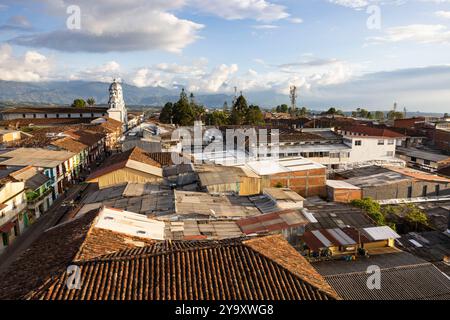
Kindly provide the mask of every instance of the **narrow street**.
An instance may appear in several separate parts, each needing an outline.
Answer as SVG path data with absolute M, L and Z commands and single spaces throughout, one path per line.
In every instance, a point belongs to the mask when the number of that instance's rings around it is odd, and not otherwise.
M 63 202 L 69 202 L 78 196 L 79 192 L 83 192 L 87 185 L 79 185 L 79 184 L 71 187 L 66 194 L 57 199 L 52 205 L 53 206 L 11 244 L 0 257 L 0 273 L 4 272 L 11 264 L 18 257 L 47 229 L 57 224 L 64 219 L 65 214 L 70 210 L 70 207 L 62 206 Z
M 74 184 L 66 193 L 55 200 L 50 209 L 45 213 L 32 225 L 13 242 L 0 256 L 0 274 L 9 268 L 12 262 L 20 256 L 23 252 L 27 250 L 34 241 L 46 230 L 69 219 L 68 214 L 74 206 L 69 205 L 64 207 L 64 203 L 68 203 L 80 201 L 85 198 L 88 194 L 97 188 L 91 184 Z M 107 159 L 103 157 L 89 165 L 89 170 L 82 173 L 82 178 L 84 179 L 91 172 L 97 169 Z

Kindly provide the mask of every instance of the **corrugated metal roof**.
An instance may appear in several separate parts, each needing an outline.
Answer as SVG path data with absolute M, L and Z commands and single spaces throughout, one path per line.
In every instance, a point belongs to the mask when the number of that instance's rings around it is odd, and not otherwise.
M 401 236 L 397 234 L 394 230 L 387 226 L 380 226 L 382 227 L 377 227 L 365 228 L 363 229 L 366 234 L 375 241 L 385 240 L 392 239 L 399 239 Z

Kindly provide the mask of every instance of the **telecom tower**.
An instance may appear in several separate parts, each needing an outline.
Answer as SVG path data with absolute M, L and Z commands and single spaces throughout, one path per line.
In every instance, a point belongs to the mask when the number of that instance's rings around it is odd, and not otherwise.
M 295 86 L 291 86 L 290 88 L 290 92 L 291 110 L 291 114 L 296 114 L 297 106 L 296 108 L 297 91 L 297 87 Z
M 237 100 L 237 88 L 235 85 L 234 90 L 234 95 L 232 103 L 232 107 L 234 106 Z

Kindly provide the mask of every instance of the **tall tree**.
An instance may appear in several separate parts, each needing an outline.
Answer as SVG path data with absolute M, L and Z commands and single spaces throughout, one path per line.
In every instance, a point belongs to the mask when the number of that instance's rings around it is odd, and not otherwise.
M 86 107 L 86 101 L 83 99 L 75 99 L 73 103 L 72 102 L 72 107 L 77 108 L 82 108 Z
M 228 123 L 228 114 L 223 111 L 217 110 L 216 110 L 211 113 L 208 113 L 206 116 L 206 120 L 205 122 L 209 125 L 213 125 L 218 126 L 227 125 Z
M 245 124 L 250 125 L 259 125 L 264 124 L 264 117 L 259 106 L 254 105 L 250 105 L 247 112 Z
M 92 97 L 91 97 L 86 100 L 86 101 L 88 105 L 89 106 L 91 107 L 95 105 L 96 102 L 94 98 Z
M 195 118 L 195 114 L 186 93 L 183 88 L 180 94 L 180 98 L 173 106 L 173 123 L 183 126 L 193 125 Z
M 173 103 L 169 102 L 167 102 L 163 108 L 160 114 L 159 121 L 160 119 L 160 122 L 168 124 L 172 123 L 173 111 Z
M 231 114 L 230 119 L 230 123 L 233 125 L 243 125 L 246 121 L 246 116 L 249 108 L 248 107 L 247 102 L 244 96 L 241 94 L 236 100 L 234 104 L 233 105 Z
M 374 116 L 376 120 L 381 121 L 383 121 L 385 116 L 384 113 L 385 112 L 380 111 L 376 111 Z

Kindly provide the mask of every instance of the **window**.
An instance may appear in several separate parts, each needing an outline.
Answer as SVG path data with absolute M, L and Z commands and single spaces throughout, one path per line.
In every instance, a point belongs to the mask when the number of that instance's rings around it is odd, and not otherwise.
M 435 188 L 435 192 L 436 196 L 439 196 L 440 194 L 440 185 L 436 185 Z
M 48 118 L 48 114 L 45 114 L 44 117 L 47 118 Z
M 26 114 L 22 114 L 23 118 L 26 118 Z
M 56 118 L 59 118 L 61 116 L 58 114 L 56 114 Z
M 362 141 L 360 140 L 355 140 L 355 146 L 362 146 Z
M 388 151 L 387 154 L 388 157 L 393 157 L 394 156 L 394 152 L 392 151 Z
M 426 197 L 428 192 L 427 191 L 427 185 L 425 185 L 424 187 L 423 185 L 422 196 L 425 197 Z
M 424 160 L 424 164 L 426 165 L 430 165 L 431 163 L 431 161 L 429 160 Z
M 81 112 L 80 114 L 80 118 L 83 118 L 83 114 Z
M 412 186 L 409 186 L 408 189 L 408 196 L 406 197 L 411 198 L 412 198 Z
M 417 162 L 417 158 L 415 157 L 411 157 L 411 162 Z
M 396 140 L 388 140 L 388 145 L 394 145 L 395 141 Z
M 36 114 L 33 114 L 33 118 L 36 118 L 37 117 Z
M 68 114 L 68 118 L 71 118 L 71 114 Z
M 385 141 L 383 140 L 378 140 L 378 145 L 384 145 L 385 143 Z

